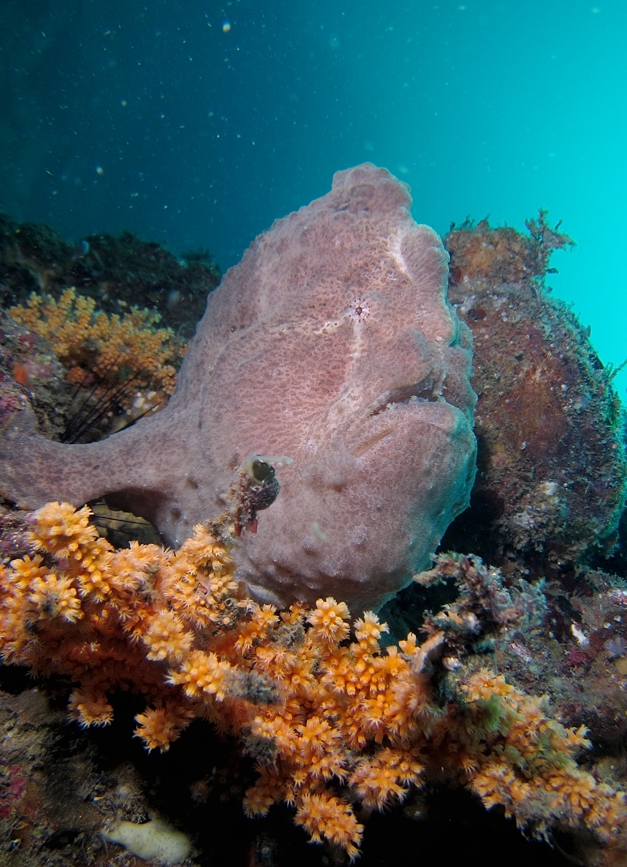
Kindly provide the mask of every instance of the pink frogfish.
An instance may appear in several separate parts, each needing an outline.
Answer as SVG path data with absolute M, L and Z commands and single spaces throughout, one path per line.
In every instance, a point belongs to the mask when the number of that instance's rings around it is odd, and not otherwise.
M 279 221 L 257 238 L 208 299 L 206 312 L 184 359 L 174 394 L 164 411 L 98 443 L 65 445 L 39 437 L 29 412 L 13 418 L 0 438 L 0 492 L 23 508 L 35 508 L 52 499 L 79 505 L 101 497 L 151 521 L 169 545 L 179 546 L 197 523 L 212 521 L 225 511 L 242 465 L 255 456 L 275 464 L 278 495 L 232 542 L 237 574 L 255 598 L 282 606 L 299 599 L 310 604 L 329 594 L 346 601 L 353 612 L 378 607 L 409 582 L 414 571 L 424 568 L 450 522 L 467 506 L 475 472 L 476 443 L 472 425 L 476 397 L 470 385 L 471 336 L 447 300 L 448 256 L 436 232 L 411 218 L 409 188 L 385 170 L 366 164 L 335 174 L 331 192 Z

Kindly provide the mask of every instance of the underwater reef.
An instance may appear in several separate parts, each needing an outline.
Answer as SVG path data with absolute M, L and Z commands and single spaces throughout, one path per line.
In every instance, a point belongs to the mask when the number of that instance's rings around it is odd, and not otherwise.
M 552 251 L 573 245 L 571 239 L 548 227 L 544 211 L 537 220 L 527 220 L 528 235 L 508 228 L 490 229 L 487 221 L 452 229 L 444 240 L 451 257 L 449 298 L 473 333 L 473 385 L 478 395 L 474 427 L 479 444 L 477 478 L 473 489 L 472 504 L 445 544 L 476 552 L 494 564 L 503 565 L 524 555 L 526 565 L 545 575 L 562 575 L 587 556 L 612 550 L 624 504 L 625 453 L 622 442 L 624 421 L 619 400 L 611 385 L 611 373 L 599 361 L 582 326 L 564 303 L 550 297 L 544 284 Z
M 461 590 L 458 600 L 424 622 L 425 640 L 419 644 L 414 633 L 382 651 L 380 639 L 388 627 L 371 611 L 351 624 L 347 605 L 329 597 L 310 609 L 297 602 L 282 612 L 240 595 L 228 549 L 201 524 L 177 552 L 135 544 L 116 552 L 89 522 L 90 511 L 53 502 L 30 515 L 25 540 L 33 554 L 14 559 L 1 575 L 0 624 L 4 661 L 24 665 L 44 675 L 64 675 L 77 685 L 69 697 L 69 712 L 84 726 L 110 724 L 114 711 L 106 696 L 121 685 L 139 691 L 150 703 L 137 717 L 136 735 L 151 749 L 166 750 L 193 718 L 209 720 L 221 732 L 240 737 L 244 752 L 254 760 L 258 778 L 245 792 L 243 804 L 247 816 L 265 816 L 276 801 L 284 801 L 295 810 L 294 819 L 315 842 L 325 841 L 346 853 L 352 862 L 358 855 L 364 829 L 353 808 L 382 810 L 431 778 L 462 782 L 490 808 L 497 805 L 538 836 L 555 826 L 585 828 L 610 849 L 627 844 L 627 795 L 577 764 L 576 757 L 589 746 L 584 728 L 566 728 L 551 715 L 541 698 L 516 689 L 485 657 L 463 660 L 465 646 L 480 635 L 497 643 L 539 624 L 545 607 L 541 592 L 525 582 L 507 591 L 498 573 L 467 557 L 440 557 L 433 571 L 416 576 L 423 585 L 455 577 Z
M 121 314 L 130 309 L 129 297 L 134 305 L 158 313 L 163 323 L 181 337 L 190 338 L 205 309 L 207 296 L 220 282 L 220 273 L 207 250 L 191 251 L 178 257 L 161 245 L 144 241 L 127 231 L 116 237 L 106 234 L 89 235 L 74 244 L 66 243 L 56 231 L 45 225 L 30 223 L 19 224 L 0 213 L 0 302 L 3 308 L 26 303 L 31 293 L 49 294 L 58 301 L 65 289 L 74 288 L 78 294 L 94 300 L 98 310 L 108 314 Z
M 432 559 L 416 558 L 409 584 L 380 609 L 389 592 L 342 596 L 342 580 L 313 586 L 299 598 L 297 582 L 279 599 L 250 598 L 250 578 L 237 551 L 256 538 L 281 502 L 289 450 L 247 449 L 231 464 L 226 494 L 175 548 L 165 548 L 151 526 L 128 514 L 45 496 L 34 512 L 17 509 L 8 498 L 0 508 L 0 760 L 0 849 L 17 864 L 108 864 L 113 854 L 140 865 L 139 856 L 114 846 L 122 829 L 178 827 L 187 864 L 244 864 L 256 867 L 329 863 L 396 864 L 400 858 L 444 857 L 455 836 L 478 834 L 477 853 L 486 862 L 611 865 L 627 859 L 627 582 L 624 575 L 625 446 L 622 411 L 611 381 L 576 318 L 545 286 L 552 253 L 573 243 L 541 214 L 523 232 L 468 222 L 443 239 L 451 258 L 447 288 L 439 276 L 420 316 L 441 316 L 431 346 L 424 322 L 420 356 L 430 371 L 387 388 L 383 411 L 375 400 L 374 423 L 395 430 L 404 413 L 429 413 L 440 402 L 471 414 L 474 398 L 466 377 L 472 331 L 477 471 L 468 508 L 452 521 Z M 59 448 L 77 412 L 85 441 L 105 436 L 129 414 L 129 397 L 153 391 L 155 375 L 172 383 L 185 343 L 146 311 L 101 310 L 80 286 L 19 286 L 18 272 L 10 269 L 13 317 L 3 313 L 0 346 L 0 423 L 10 426 L 25 412 L 35 430 Z M 334 237 L 326 221 L 362 233 L 369 247 L 388 237 L 373 262 L 341 249 L 353 297 L 344 317 L 325 316 L 327 330 L 350 336 L 342 351 L 393 370 L 399 356 L 366 338 L 384 306 L 384 288 L 410 278 L 420 284 L 444 255 L 433 236 L 406 220 L 407 191 L 386 173 L 363 166 L 361 175 L 342 172 L 333 197 L 275 224 L 278 234 L 261 237 L 239 267 L 257 283 L 282 258 L 291 280 L 306 279 L 309 249 Z M 242 331 L 240 376 L 261 400 L 254 332 Z M 375 548 L 393 516 L 383 514 L 374 497 L 359 507 Z M 314 289 L 285 320 L 300 340 L 316 310 Z M 148 399 L 150 419 L 136 423 L 128 434 L 169 417 Z M 429 243 L 411 259 L 401 240 L 404 232 Z M 355 526 L 344 522 L 344 557 L 354 557 Z M 280 520 L 298 536 L 300 518 L 293 507 Z M 197 366 L 193 349 L 182 377 L 189 389 Z M 323 548 L 329 525 L 316 522 L 315 545 Z M 128 339 L 134 348 L 116 369 L 109 369 Z M 32 477 L 25 448 L 11 458 Z M 348 381 L 364 390 L 377 368 Z M 334 270 L 329 268 L 325 293 L 332 299 Z M 241 298 L 236 315 L 252 317 Z M 35 237 L 46 237 L 46 227 L 30 227 Z M 287 236 L 301 239 L 291 254 Z

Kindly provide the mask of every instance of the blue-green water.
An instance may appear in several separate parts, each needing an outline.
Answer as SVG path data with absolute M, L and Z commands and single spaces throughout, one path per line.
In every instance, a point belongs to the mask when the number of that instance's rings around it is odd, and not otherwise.
M 236 0 L 222 4 L 207 0 L 0 0 L 0 208 L 19 220 L 46 221 L 71 239 L 96 231 L 135 230 L 148 239 L 163 240 L 178 252 L 208 246 L 223 269 L 236 262 L 252 238 L 277 218 L 327 192 L 334 171 L 368 160 L 389 169 L 412 186 L 415 218 L 443 232 L 469 215 L 519 227 L 542 206 L 579 244 L 573 252 L 555 254 L 553 263 L 561 273 L 550 278 L 556 294 L 575 305 L 604 363 L 620 364 L 627 355 L 624 257 L 627 135 L 627 3 L 614 0 L 596 5 L 578 0 L 433 2 L 388 0 Z M 625 398 L 627 372 L 615 380 Z

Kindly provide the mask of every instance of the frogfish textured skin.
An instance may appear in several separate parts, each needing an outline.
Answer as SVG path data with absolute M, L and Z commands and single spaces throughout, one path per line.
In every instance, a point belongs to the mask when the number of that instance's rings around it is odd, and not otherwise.
M 63 445 L 40 438 L 23 413 L 0 438 L 0 491 L 24 508 L 35 508 L 52 499 L 80 505 L 99 496 L 149 519 L 173 547 L 181 544 L 195 525 L 223 514 L 239 466 L 253 455 L 290 457 L 275 467 L 281 487 L 277 500 L 259 515 L 257 533 L 246 531 L 233 545 L 239 575 L 256 598 L 284 605 L 298 598 L 310 603 L 327 593 L 347 601 L 354 611 L 378 607 L 409 581 L 412 571 L 424 568 L 450 521 L 467 506 L 474 475 L 476 445 L 471 422 L 476 398 L 470 386 L 471 338 L 446 299 L 448 257 L 437 234 L 411 219 L 409 188 L 386 171 L 367 164 L 335 174 L 330 193 L 280 220 L 255 240 L 238 265 L 227 272 L 218 289 L 209 295 L 206 313 L 187 352 L 173 397 L 164 411 L 96 444 Z

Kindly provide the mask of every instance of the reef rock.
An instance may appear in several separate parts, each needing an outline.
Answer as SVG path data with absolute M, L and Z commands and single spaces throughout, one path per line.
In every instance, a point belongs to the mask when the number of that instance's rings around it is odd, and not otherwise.
M 467 506 L 475 471 L 475 438 L 471 427 L 475 396 L 469 384 L 471 334 L 447 301 L 448 257 L 437 234 L 411 219 L 409 189 L 384 170 L 367 164 L 335 175 L 331 192 L 282 220 L 258 238 L 208 299 L 206 313 L 188 350 L 173 397 L 165 411 L 99 443 L 66 446 L 38 437 L 28 414 L 15 415 L 0 441 L 0 490 L 26 509 L 57 499 L 79 505 L 100 496 L 152 521 L 170 544 L 180 545 L 196 523 L 214 520 L 230 507 L 244 468 L 258 456 L 275 464 L 280 490 L 277 499 L 233 542 L 238 574 L 257 598 L 283 604 L 298 598 L 310 602 L 329 593 L 348 602 L 353 611 L 378 606 L 408 582 L 413 570 L 424 568 L 450 521 Z
M 548 226 L 545 211 L 536 220 L 527 221 L 528 235 L 509 228 L 491 229 L 486 221 L 452 230 L 444 240 L 451 257 L 449 298 L 474 334 L 473 386 L 478 395 L 474 426 L 478 441 L 478 471 L 470 508 L 450 529 L 444 542 L 451 550 L 472 551 L 494 565 L 510 567 L 524 555 L 525 574 L 557 577 L 594 554 L 607 555 L 613 548 L 619 519 L 625 506 L 627 465 L 624 441 L 624 425 L 619 398 L 612 386 L 612 372 L 601 365 L 585 330 L 565 304 L 549 295 L 544 287 L 551 251 L 572 245 L 571 239 Z

